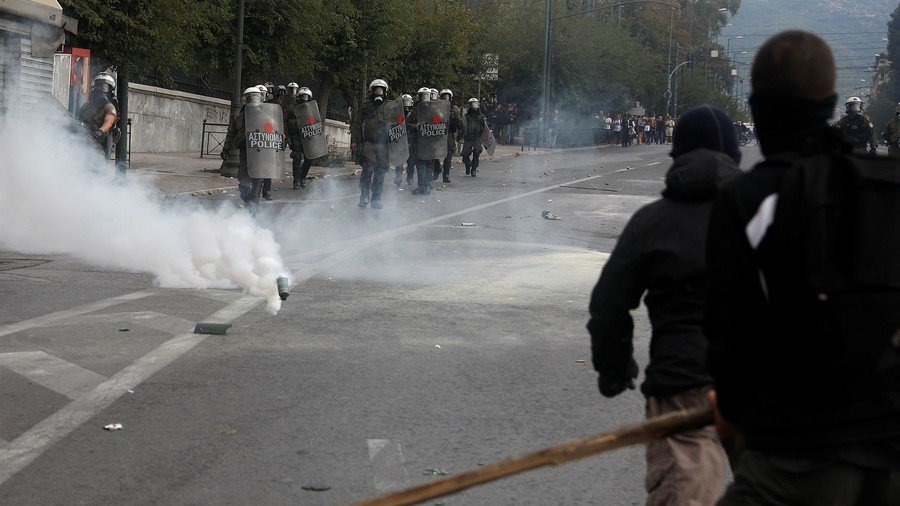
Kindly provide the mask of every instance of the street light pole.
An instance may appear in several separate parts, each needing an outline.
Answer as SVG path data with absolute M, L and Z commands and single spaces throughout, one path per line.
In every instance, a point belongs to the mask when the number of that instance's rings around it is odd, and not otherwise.
M 680 63 L 668 74 L 667 80 L 666 103 L 666 117 L 670 116 L 670 106 L 672 95 L 672 78 L 676 71 L 681 67 L 692 62 L 691 60 Z
M 242 63 L 244 20 L 244 0 L 238 0 L 236 59 L 234 72 L 235 78 L 233 85 L 229 124 L 239 112 L 241 105 L 242 90 L 241 86 L 242 82 Z M 240 163 L 240 155 L 238 150 L 235 148 L 228 153 L 228 159 L 224 160 L 220 167 L 220 174 L 224 177 L 237 177 Z

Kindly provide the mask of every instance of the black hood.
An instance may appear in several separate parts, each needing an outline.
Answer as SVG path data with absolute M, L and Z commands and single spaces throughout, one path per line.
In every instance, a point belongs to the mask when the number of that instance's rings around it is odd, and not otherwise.
M 675 158 L 672 166 L 668 171 L 665 178 L 666 187 L 661 194 L 666 198 L 677 200 L 711 200 L 726 181 L 742 173 L 730 156 L 720 152 L 706 149 L 696 149 Z

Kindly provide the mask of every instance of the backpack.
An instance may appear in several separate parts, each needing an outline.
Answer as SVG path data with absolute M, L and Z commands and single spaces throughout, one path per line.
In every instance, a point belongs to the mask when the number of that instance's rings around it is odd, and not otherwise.
M 869 378 L 900 367 L 900 163 L 895 159 L 833 152 L 785 161 L 788 165 L 778 195 L 773 222 L 767 235 L 772 249 L 768 254 L 775 269 L 766 273 L 771 306 L 786 324 L 785 330 L 797 338 L 797 345 L 808 351 L 807 360 L 824 374 L 834 374 L 842 377 Z

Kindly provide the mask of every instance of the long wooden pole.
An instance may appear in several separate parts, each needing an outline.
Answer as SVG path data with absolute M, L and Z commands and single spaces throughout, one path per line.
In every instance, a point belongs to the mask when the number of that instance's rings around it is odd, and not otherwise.
M 400 506 L 417 504 L 432 499 L 448 495 L 481 484 L 541 467 L 560 464 L 636 444 L 643 444 L 675 434 L 704 427 L 714 422 L 711 408 L 697 408 L 690 410 L 681 410 L 608 432 L 587 436 L 562 443 L 531 453 L 509 459 L 402 490 L 385 494 L 353 504 L 352 506 Z

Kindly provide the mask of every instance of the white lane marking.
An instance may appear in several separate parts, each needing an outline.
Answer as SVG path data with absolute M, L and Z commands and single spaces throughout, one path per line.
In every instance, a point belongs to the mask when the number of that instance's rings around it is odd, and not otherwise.
M 72 317 L 95 311 L 127 302 L 136 300 L 156 294 L 155 290 L 144 290 L 95 302 L 74 308 L 44 315 L 42 316 L 6 325 L 0 327 L 0 337 L 33 328 L 47 325 L 49 323 L 63 320 Z
M 385 439 L 367 439 L 369 456 L 373 472 L 375 490 L 380 493 L 405 488 L 409 480 L 401 447 L 398 442 Z
M 659 161 L 656 161 L 658 162 L 647 163 L 649 164 L 644 165 L 644 167 L 647 167 L 657 165 L 663 162 Z
M 94 372 L 41 351 L 0 353 L 0 365 L 38 384 L 72 399 L 78 398 L 101 384 L 106 378 Z
M 206 339 L 207 335 L 193 334 L 184 334 L 172 338 L 97 386 L 92 390 L 37 424 L 4 447 L 0 448 L 0 486 L 40 456 L 44 451 L 109 406 L 127 391 L 134 388 Z M 244 297 L 211 316 L 213 321 L 239 317 L 263 301 L 255 297 Z

